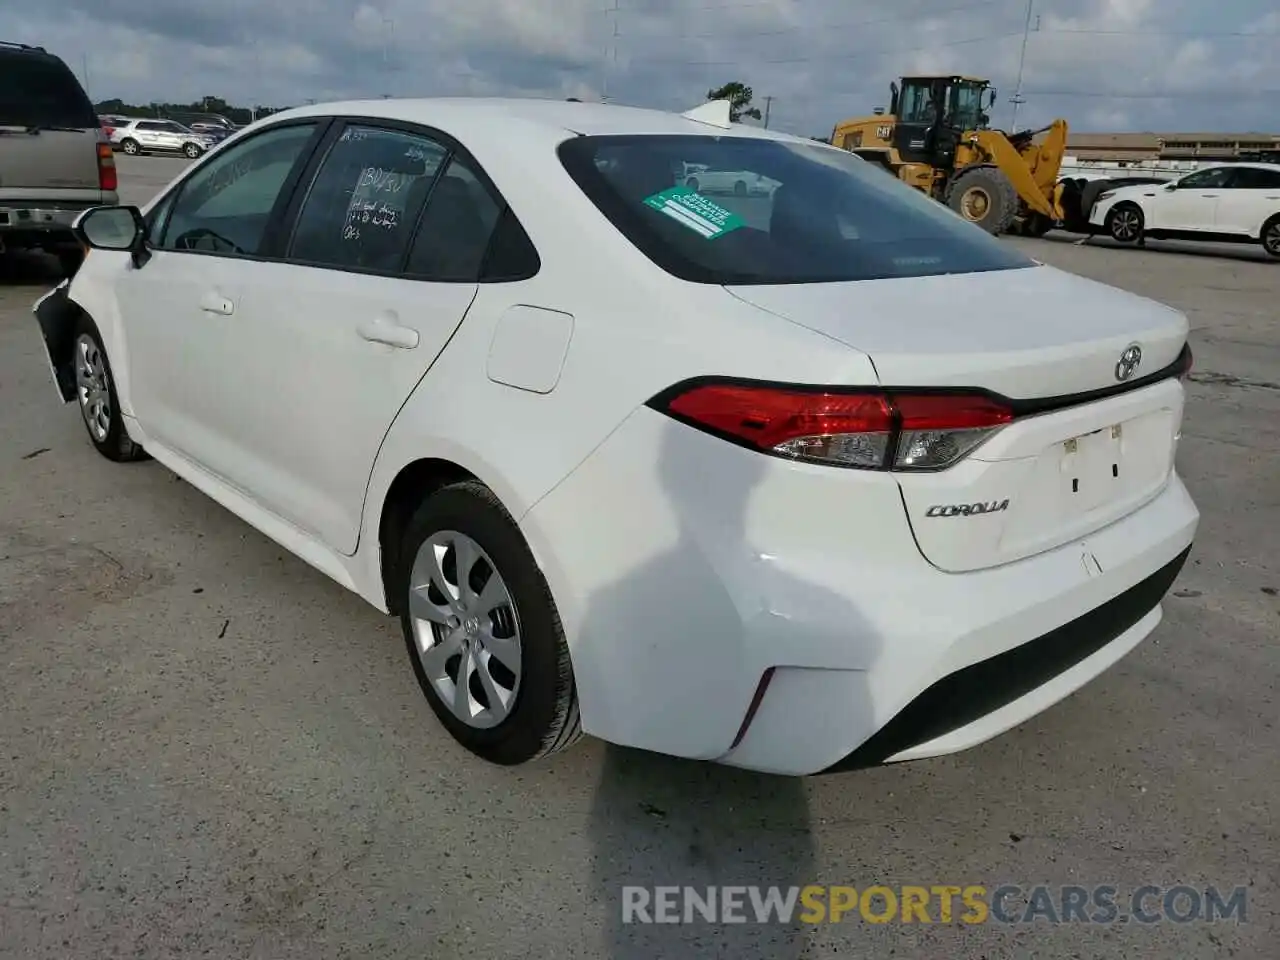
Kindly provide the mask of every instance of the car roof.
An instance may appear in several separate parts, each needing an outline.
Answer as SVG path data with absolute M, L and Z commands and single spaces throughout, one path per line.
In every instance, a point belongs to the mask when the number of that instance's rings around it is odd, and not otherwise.
M 325 103 L 295 108 L 270 116 L 271 121 L 307 116 L 353 115 L 415 123 L 438 128 L 466 142 L 469 134 L 491 131 L 496 123 L 563 138 L 568 135 L 676 134 L 749 137 L 786 140 L 796 140 L 792 136 L 741 124 L 725 129 L 686 118 L 674 112 L 606 103 L 527 98 L 498 98 L 461 97 L 457 98 L 385 99 L 359 100 Z

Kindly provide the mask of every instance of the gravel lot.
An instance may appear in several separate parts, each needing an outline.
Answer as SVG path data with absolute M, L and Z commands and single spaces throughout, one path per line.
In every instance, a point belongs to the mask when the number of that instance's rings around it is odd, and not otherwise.
M 1179 465 L 1204 514 L 1199 541 L 1155 635 L 1109 674 L 1031 723 L 963 756 L 807 781 L 782 780 L 614 749 L 591 740 L 555 762 L 514 772 L 472 761 L 438 729 L 411 675 L 397 626 L 153 463 L 113 466 L 93 452 L 74 407 L 57 405 L 29 305 L 54 279 L 38 259 L 9 264 L 0 278 L 0 900 L 0 957 L 461 958 L 850 957 L 1274 957 L 1277 923 L 1277 638 L 1280 634 L 1280 317 L 1280 267 L 1244 251 L 1114 249 L 1054 238 L 1019 242 L 1038 259 L 1172 303 L 1192 316 L 1196 362 Z M 1051 885 L 1173 886 L 1249 887 L 1245 924 L 869 925 L 854 918 L 837 927 L 624 926 L 619 919 L 622 883 L 652 884 Z M 182 169 L 179 160 L 121 158 L 125 199 L 140 201 Z M 1026 323 L 1036 323 L 1040 304 L 1025 303 Z

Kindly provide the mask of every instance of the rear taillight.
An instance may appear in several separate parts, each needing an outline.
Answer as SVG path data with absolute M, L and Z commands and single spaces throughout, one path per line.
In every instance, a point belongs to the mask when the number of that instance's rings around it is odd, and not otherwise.
M 97 156 L 99 180 L 99 186 L 102 191 L 116 191 L 118 187 L 118 175 L 114 160 L 113 152 L 110 144 L 99 142 L 97 146 Z
M 737 383 L 702 383 L 655 401 L 654 406 L 686 423 L 746 446 L 793 459 L 864 469 L 938 470 L 959 461 L 1015 417 L 1011 408 L 977 393 L 918 393 L 866 390 L 801 389 Z

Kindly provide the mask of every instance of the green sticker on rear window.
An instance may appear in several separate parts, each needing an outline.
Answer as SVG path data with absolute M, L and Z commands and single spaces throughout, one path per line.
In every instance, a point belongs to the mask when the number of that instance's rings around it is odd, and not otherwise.
M 668 216 L 711 241 L 745 225 L 743 220 L 731 211 L 722 207 L 686 186 L 676 186 L 646 198 L 643 203 Z

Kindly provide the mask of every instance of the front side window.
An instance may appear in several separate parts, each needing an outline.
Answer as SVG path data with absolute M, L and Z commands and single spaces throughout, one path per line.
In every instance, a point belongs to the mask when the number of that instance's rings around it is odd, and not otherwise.
M 447 152 L 441 144 L 423 135 L 395 130 L 352 125 L 345 128 L 321 165 L 301 209 L 289 255 L 292 259 L 308 264 L 384 272 L 398 272 L 404 263 L 419 214 Z
M 936 118 L 936 113 L 932 99 L 932 93 L 929 85 L 918 82 L 906 82 L 902 91 L 899 109 L 899 119 L 905 123 L 933 123 Z
M 1033 266 L 1034 262 L 928 197 L 846 151 L 822 145 L 741 137 L 640 135 L 572 138 L 558 149 L 567 171 L 613 225 L 658 266 L 683 279 L 714 284 L 775 284 L 849 281 L 1014 269 Z M 694 189 L 675 179 L 686 163 L 705 164 L 708 169 L 738 171 L 751 179 L 752 189 L 744 194 L 737 188 L 738 178 Z
M 1212 189 L 1221 188 L 1226 185 L 1232 174 L 1232 169 L 1225 167 L 1219 167 L 1195 172 L 1183 178 L 1178 184 L 1179 189 Z
M 212 158 L 185 182 L 170 210 L 157 246 L 167 249 L 197 251 L 237 255 L 255 255 L 261 252 L 267 226 L 283 186 L 313 135 L 314 123 L 275 127 Z

